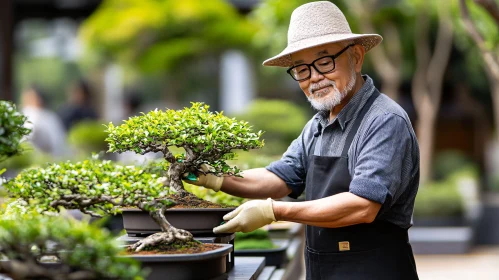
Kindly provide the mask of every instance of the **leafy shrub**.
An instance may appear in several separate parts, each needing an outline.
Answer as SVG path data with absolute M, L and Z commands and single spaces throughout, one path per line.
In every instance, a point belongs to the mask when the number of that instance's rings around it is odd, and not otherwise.
M 17 111 L 15 105 L 7 101 L 0 101 L 0 161 L 4 160 L 9 157 L 13 156 L 21 152 L 20 143 L 23 138 L 31 132 L 31 130 L 23 126 L 27 120 L 26 116 L 23 115 Z
M 87 154 L 91 154 L 93 152 L 98 152 L 107 150 L 107 144 L 105 140 L 108 135 L 106 131 L 106 127 L 102 123 L 95 121 L 84 121 L 79 123 L 72 127 L 68 134 L 68 140 L 71 145 L 83 153 Z
M 463 199 L 454 180 L 447 180 L 440 182 L 432 182 L 420 187 L 415 201 L 414 214 L 415 217 L 437 217 L 458 216 L 462 216 L 464 213 L 464 208 Z
M 85 279 L 143 279 L 140 265 L 132 259 L 119 257 L 122 250 L 115 236 L 112 236 L 109 232 L 94 225 L 68 218 L 39 215 L 32 212 L 18 213 L 14 210 L 10 213 L 4 213 L 0 223 L 0 253 L 7 257 L 13 265 L 9 266 L 6 262 L 0 262 L 3 272 L 7 272 L 17 280 L 16 274 L 22 272 L 31 274 L 31 279 L 43 279 L 42 275 L 36 273 L 46 273 L 55 277 L 50 279 L 71 279 L 77 275 L 85 275 Z M 59 268 L 47 268 L 39 264 L 42 259 L 50 259 L 63 265 Z M 29 278 L 24 275 L 22 279 Z
M 473 161 L 468 157 L 464 154 L 462 152 L 453 150 L 441 152 L 436 155 L 434 162 L 434 168 L 433 175 L 436 180 L 442 180 L 451 174 L 455 172 L 468 165 L 472 164 L 473 166 Z
M 256 130 L 265 131 L 263 138 L 266 143 L 266 148 L 261 151 L 271 154 L 282 154 L 293 140 L 298 137 L 308 120 L 305 110 L 289 101 L 277 100 L 267 100 L 261 99 L 255 101 L 250 105 L 245 113 L 238 115 L 239 118 L 244 119 L 253 125 Z
M 255 249 L 270 249 L 276 247 L 271 240 L 267 231 L 262 229 L 258 229 L 249 233 L 236 232 L 235 237 L 236 242 L 234 242 L 234 250 Z

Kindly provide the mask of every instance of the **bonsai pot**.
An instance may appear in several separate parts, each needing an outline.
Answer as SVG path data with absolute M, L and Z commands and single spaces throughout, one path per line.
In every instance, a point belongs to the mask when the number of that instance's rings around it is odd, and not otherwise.
M 197 232 L 212 232 L 213 228 L 220 225 L 223 220 L 223 216 L 236 208 L 208 208 L 198 209 L 186 208 L 184 209 L 167 209 L 165 216 L 172 226 L 192 232 L 193 234 Z M 146 235 L 160 231 L 159 225 L 150 217 L 149 213 L 143 211 L 139 209 L 127 208 L 129 209 L 122 209 L 123 225 L 128 235 Z
M 194 254 L 150 255 L 135 255 L 127 256 L 141 262 L 143 269 L 149 269 L 150 273 L 146 280 L 161 280 L 165 279 L 186 280 L 212 280 L 227 279 L 226 256 L 233 251 L 233 246 L 229 244 L 218 244 L 221 248 L 206 252 Z
M 288 239 L 272 239 L 273 244 L 278 246 L 277 248 L 265 249 L 242 249 L 234 250 L 234 255 L 239 256 L 250 257 L 261 256 L 265 257 L 265 266 L 274 266 L 279 269 L 281 268 L 288 262 L 287 253 L 286 253 L 290 243 Z
M 235 235 L 234 233 L 226 234 L 215 234 L 211 231 L 211 235 L 204 233 L 196 234 L 194 239 L 195 239 L 203 243 L 215 244 L 219 245 L 221 244 L 234 246 L 234 241 Z M 234 267 L 235 262 L 233 249 L 226 255 L 226 272 L 231 271 Z M 118 240 L 126 244 L 132 244 L 144 238 L 145 237 L 141 237 L 124 235 L 118 238 Z
M 146 280 L 161 280 L 165 279 L 184 280 L 218 280 L 227 279 L 226 256 L 233 251 L 233 246 L 229 244 L 215 244 L 221 247 L 210 251 L 194 254 L 180 254 L 146 255 L 137 255 L 123 256 L 128 258 L 132 258 L 140 262 L 143 269 L 149 270 L 149 274 Z M 47 262 L 42 262 L 41 265 L 50 269 L 59 269 L 63 266 L 59 263 Z M 10 266 L 10 260 L 1 261 L 3 266 Z

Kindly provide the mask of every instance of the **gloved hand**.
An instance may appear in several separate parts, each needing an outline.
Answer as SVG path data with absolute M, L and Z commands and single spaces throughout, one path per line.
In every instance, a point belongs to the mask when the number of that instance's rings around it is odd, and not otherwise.
M 225 215 L 223 219 L 228 222 L 220 226 L 214 228 L 213 232 L 217 234 L 220 233 L 229 233 L 241 231 L 242 232 L 249 232 L 276 221 L 273 208 L 273 199 L 269 198 L 266 200 L 254 200 L 246 202 L 233 211 Z
M 197 179 L 196 181 L 187 179 L 188 174 L 187 172 L 184 176 L 183 180 L 187 182 L 194 185 L 201 186 L 211 189 L 215 191 L 219 191 L 222 185 L 224 178 L 225 177 L 219 177 L 212 174 L 206 174 L 206 175 L 201 173 L 197 175 Z M 204 164 L 199 165 L 204 172 L 208 172 L 210 170 L 210 166 L 207 164 L 202 163 Z

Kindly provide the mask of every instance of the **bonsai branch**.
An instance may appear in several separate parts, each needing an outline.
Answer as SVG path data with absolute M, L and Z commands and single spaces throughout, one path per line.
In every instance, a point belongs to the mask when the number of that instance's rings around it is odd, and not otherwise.
M 164 155 L 164 158 L 169 162 L 172 164 L 176 162 L 176 160 L 174 156 L 168 148 L 169 147 L 165 146 L 162 151 Z

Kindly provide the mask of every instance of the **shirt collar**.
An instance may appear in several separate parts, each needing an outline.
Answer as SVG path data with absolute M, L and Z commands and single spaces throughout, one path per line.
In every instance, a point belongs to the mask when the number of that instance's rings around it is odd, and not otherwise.
M 367 75 L 362 75 L 364 82 L 363 86 L 352 97 L 348 103 L 340 112 L 335 119 L 333 119 L 329 124 L 329 111 L 320 111 L 313 117 L 318 120 L 318 125 L 317 127 L 318 131 L 321 131 L 323 126 L 324 127 L 338 121 L 339 124 L 342 130 L 344 130 L 347 123 L 354 118 L 357 114 L 360 108 L 364 105 L 367 100 L 372 94 L 375 88 L 372 79 Z

